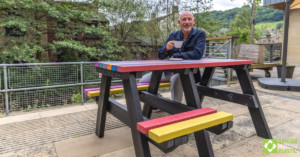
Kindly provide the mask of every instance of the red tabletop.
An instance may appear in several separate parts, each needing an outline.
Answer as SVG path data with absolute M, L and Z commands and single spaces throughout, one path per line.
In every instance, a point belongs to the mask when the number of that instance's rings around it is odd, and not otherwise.
M 183 69 L 190 68 L 211 67 L 229 66 L 240 65 L 252 64 L 252 60 L 245 60 L 225 59 L 203 59 L 199 60 L 183 60 L 179 61 L 163 60 L 150 60 L 128 61 L 106 61 L 96 62 L 95 65 L 97 67 L 109 70 L 120 72 L 134 72 L 143 71 L 164 70 Z

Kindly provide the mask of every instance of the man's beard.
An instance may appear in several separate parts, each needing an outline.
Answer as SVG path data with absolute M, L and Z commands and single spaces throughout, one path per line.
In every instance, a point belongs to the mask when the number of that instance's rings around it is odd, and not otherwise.
M 187 32 L 191 31 L 192 27 L 191 27 L 193 25 L 189 24 L 185 24 L 182 26 L 185 26 L 181 29 L 183 29 L 183 31 Z M 190 26 L 190 27 L 186 28 L 186 26 Z
M 190 28 L 183 28 L 183 31 L 187 32 L 191 31 L 192 27 L 188 27 Z

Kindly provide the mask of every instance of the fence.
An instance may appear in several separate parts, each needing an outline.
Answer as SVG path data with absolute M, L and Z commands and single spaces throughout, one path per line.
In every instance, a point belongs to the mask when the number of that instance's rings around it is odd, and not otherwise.
M 7 116 L 11 110 L 22 110 L 46 107 L 74 103 L 74 102 L 83 104 L 88 98 L 83 93 L 83 88 L 99 87 L 100 80 L 99 75 L 94 66 L 94 62 L 71 62 L 67 63 L 39 63 L 17 64 L 0 64 L 0 111 L 5 112 Z M 119 82 L 118 80 L 113 80 L 113 84 Z
M 230 36 L 226 36 L 228 37 L 221 37 L 207 38 L 206 41 L 206 49 L 205 53 L 204 58 L 208 58 L 227 59 L 233 59 L 234 41 L 234 37 Z M 226 68 L 228 69 L 224 70 L 225 75 L 227 75 L 227 84 L 231 84 L 230 83 L 232 79 L 232 69 L 230 68 Z
M 233 57 L 234 42 L 234 38 L 230 36 L 226 37 L 223 37 L 207 38 L 206 43 L 206 51 L 204 57 L 209 58 L 227 59 L 232 59 Z
M 281 60 L 282 44 L 283 43 L 263 43 L 258 45 L 264 45 L 266 50 L 266 52 L 265 61 L 272 62 Z
M 5 112 L 8 116 L 10 111 L 32 109 L 74 103 L 80 103 L 82 104 L 89 99 L 83 93 L 83 88 L 88 88 L 99 87 L 100 80 L 99 75 L 94 66 L 94 62 L 66 62 L 64 63 L 39 63 L 17 64 L 0 64 L 0 111 Z M 225 58 L 232 59 L 234 46 L 232 37 L 218 37 L 216 38 L 207 38 L 206 52 L 204 57 L 209 58 Z M 227 69 L 227 84 L 231 80 L 232 74 L 231 69 Z M 273 60 L 273 51 L 276 47 L 270 47 L 270 60 Z M 120 80 L 113 80 L 112 83 L 116 84 L 120 83 Z

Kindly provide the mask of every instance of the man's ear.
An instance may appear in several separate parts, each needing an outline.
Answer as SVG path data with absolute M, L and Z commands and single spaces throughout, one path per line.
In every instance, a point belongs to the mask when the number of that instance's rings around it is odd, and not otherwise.
M 180 24 L 180 20 L 178 20 L 178 24 Z
M 193 18 L 193 24 L 195 24 L 195 18 Z

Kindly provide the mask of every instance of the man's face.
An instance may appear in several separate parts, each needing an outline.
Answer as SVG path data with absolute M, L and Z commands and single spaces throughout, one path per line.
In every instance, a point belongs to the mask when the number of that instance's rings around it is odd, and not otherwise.
M 185 13 L 180 16 L 180 20 L 178 20 L 178 23 L 181 28 L 183 32 L 187 32 L 187 33 L 191 31 L 193 26 L 195 23 L 195 19 L 194 19 L 192 14 L 190 13 Z

